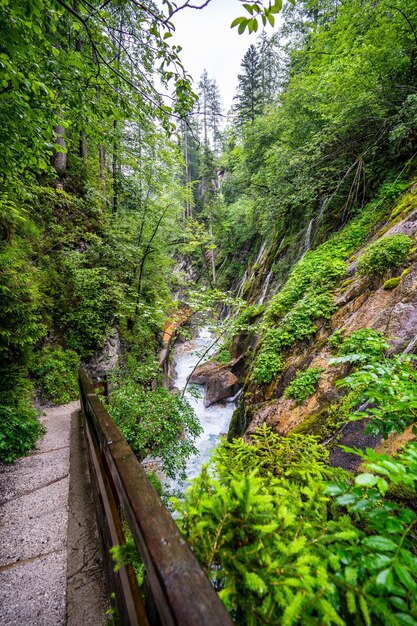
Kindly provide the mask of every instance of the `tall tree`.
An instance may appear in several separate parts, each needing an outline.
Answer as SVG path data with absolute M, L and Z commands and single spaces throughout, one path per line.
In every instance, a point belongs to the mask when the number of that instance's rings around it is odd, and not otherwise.
M 262 72 L 260 56 L 256 46 L 252 44 L 248 49 L 243 58 L 241 65 L 243 72 L 238 75 L 238 83 L 237 94 L 235 97 L 236 103 L 234 107 L 238 119 L 241 124 L 249 122 L 253 123 L 255 117 L 261 113 L 263 108 L 262 93 Z
M 202 120 L 202 129 L 204 145 L 218 151 L 220 143 L 220 128 L 222 112 L 221 97 L 217 82 L 209 77 L 205 68 L 198 83 L 199 107 L 199 114 Z

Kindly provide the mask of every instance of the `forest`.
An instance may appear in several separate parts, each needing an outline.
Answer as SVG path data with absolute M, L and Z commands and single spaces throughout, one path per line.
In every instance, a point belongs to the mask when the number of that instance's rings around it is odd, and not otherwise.
M 106 407 L 140 461 L 156 460 L 149 475 L 234 622 L 240 625 L 417 625 L 417 367 L 417 3 L 404 0 L 356 0 L 234 1 L 236 12 L 230 36 L 251 32 L 251 43 L 243 57 L 232 107 L 226 113 L 215 76 L 191 77 L 181 58 L 181 45 L 171 44 L 178 12 L 203 10 L 209 2 L 139 2 L 135 0 L 0 0 L 0 461 L 7 464 L 32 451 L 43 430 L 38 418 L 43 408 L 77 400 L 79 366 L 94 380 L 102 376 L 103 355 L 114 357 L 105 372 L 111 392 Z M 228 429 L 184 494 L 166 486 L 187 477 L 187 461 L 195 454 L 202 428 L 188 395 L 172 388 L 172 355 L 167 377 L 159 362 L 168 327 L 172 344 L 190 341 L 206 325 L 215 340 L 209 357 L 191 375 L 217 387 L 227 378 L 218 399 L 235 398 L 236 406 Z

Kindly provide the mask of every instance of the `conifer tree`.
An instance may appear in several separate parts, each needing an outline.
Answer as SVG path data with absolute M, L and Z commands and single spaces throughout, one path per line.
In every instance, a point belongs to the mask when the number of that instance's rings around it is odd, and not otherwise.
M 256 46 L 252 44 L 248 49 L 243 58 L 241 65 L 243 72 L 238 75 L 238 82 L 237 95 L 235 96 L 236 104 L 234 108 L 237 114 L 238 120 L 242 125 L 248 122 L 252 123 L 257 115 L 261 113 L 263 108 L 262 93 L 262 71 L 261 67 L 260 56 Z

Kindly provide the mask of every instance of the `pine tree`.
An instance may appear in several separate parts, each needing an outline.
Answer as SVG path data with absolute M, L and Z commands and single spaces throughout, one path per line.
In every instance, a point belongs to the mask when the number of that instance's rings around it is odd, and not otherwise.
M 205 68 L 198 84 L 199 106 L 200 115 L 202 119 L 202 128 L 204 145 L 217 151 L 219 147 L 220 135 L 220 122 L 222 111 L 221 99 L 219 89 L 215 79 L 210 79 Z
M 262 93 L 262 72 L 259 52 L 255 45 L 251 45 L 248 49 L 243 58 L 241 65 L 243 73 L 238 75 L 238 82 L 237 95 L 234 97 L 237 102 L 234 108 L 237 114 L 238 119 L 241 124 L 254 121 L 255 117 L 261 113 L 263 108 Z

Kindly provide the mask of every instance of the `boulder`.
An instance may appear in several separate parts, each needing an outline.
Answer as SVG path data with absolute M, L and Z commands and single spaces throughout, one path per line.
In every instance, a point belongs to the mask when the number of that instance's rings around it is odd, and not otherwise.
M 226 369 L 213 376 L 206 382 L 205 390 L 204 405 L 207 407 L 215 403 L 235 395 L 238 390 L 239 386 L 238 378 L 231 372 Z
M 205 385 L 204 405 L 207 407 L 215 403 L 235 395 L 239 388 L 239 379 L 237 375 L 239 368 L 240 359 L 236 359 L 226 365 L 220 364 L 215 361 L 210 361 L 196 368 L 194 372 L 189 376 L 189 384 L 196 384 Z M 232 372 L 235 367 L 236 373 Z

